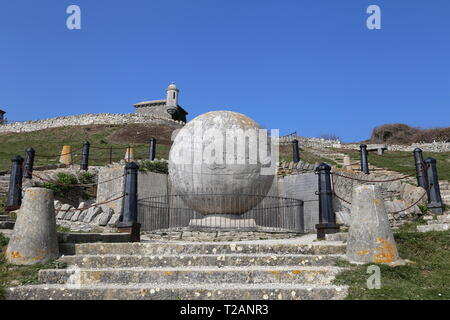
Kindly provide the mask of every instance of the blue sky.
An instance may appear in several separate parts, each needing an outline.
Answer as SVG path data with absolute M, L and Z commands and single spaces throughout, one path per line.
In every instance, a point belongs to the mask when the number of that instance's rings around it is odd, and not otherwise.
M 26 120 L 85 113 L 134 113 L 133 104 L 139 101 L 164 98 L 165 88 L 173 80 L 180 89 L 180 104 L 190 112 L 189 119 L 211 110 L 232 110 L 246 114 L 267 128 L 280 128 L 282 135 L 295 131 L 304 136 L 317 136 L 328 133 L 336 134 L 346 141 L 355 141 L 368 138 L 373 127 L 381 124 L 400 122 L 415 126 L 429 127 L 450 125 L 450 1 L 446 0 L 370 0 L 292 0 L 231 0 L 151 1 L 145 0 L 111 1 L 101 0 L 20 0 L 10 1 L 2 0 L 0 4 L 0 109 L 5 109 L 10 120 Z M 372 4 L 380 5 L 382 12 L 382 30 L 368 30 L 366 26 L 366 8 Z M 72 4 L 80 5 L 82 13 L 82 30 L 66 29 L 66 8 Z

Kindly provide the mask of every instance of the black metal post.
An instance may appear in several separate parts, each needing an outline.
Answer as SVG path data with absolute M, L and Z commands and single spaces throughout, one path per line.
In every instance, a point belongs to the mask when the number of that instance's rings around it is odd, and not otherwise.
M 87 171 L 89 166 L 89 158 L 90 148 L 90 144 L 88 141 L 84 141 L 83 144 L 82 153 L 82 157 L 81 161 L 80 170 L 82 170 Z
M 367 145 L 363 144 L 361 144 L 360 147 L 360 153 L 361 171 L 365 174 L 369 174 L 368 157 Z
M 325 235 L 335 233 L 339 231 L 340 226 L 336 222 L 336 218 L 333 206 L 333 196 L 331 184 L 331 167 L 325 163 L 321 163 L 316 169 L 319 178 L 319 189 L 318 193 L 319 199 L 319 224 L 316 225 L 317 233 L 317 239 L 321 240 L 325 239 Z
M 294 163 L 298 163 L 300 160 L 299 147 L 298 143 L 300 143 L 296 139 L 292 141 L 293 147 L 293 161 Z
M 133 162 L 126 164 L 125 171 L 126 174 L 125 179 L 125 193 L 123 213 L 123 218 L 122 222 L 118 224 L 119 232 L 131 232 L 131 242 L 140 242 L 140 225 L 137 221 L 137 182 L 139 165 Z
M 9 185 L 9 189 L 7 202 L 6 211 L 13 211 L 19 209 L 21 204 L 22 194 L 22 187 L 23 169 L 23 165 L 24 159 L 18 155 L 11 159 L 12 163 L 11 169 L 11 173 Z
M 24 177 L 27 179 L 32 179 L 33 167 L 34 167 L 35 151 L 35 150 L 31 147 L 26 150 L 26 155 L 24 167 L 25 168 Z
M 427 165 L 428 186 L 428 207 L 433 213 L 438 214 L 443 214 L 444 210 L 444 207 L 441 196 L 440 191 L 438 176 L 437 172 L 436 161 L 434 158 L 428 158 L 424 161 Z
M 112 155 L 113 149 L 114 148 L 110 147 L 109 154 L 109 163 L 112 164 Z
M 425 188 L 423 189 L 428 189 L 428 180 L 426 166 L 423 159 L 423 154 L 421 148 L 417 148 L 413 151 L 414 155 L 416 171 L 416 174 L 418 186 Z
M 149 159 L 150 161 L 154 161 L 156 156 L 156 140 L 155 138 L 151 138 L 149 142 Z

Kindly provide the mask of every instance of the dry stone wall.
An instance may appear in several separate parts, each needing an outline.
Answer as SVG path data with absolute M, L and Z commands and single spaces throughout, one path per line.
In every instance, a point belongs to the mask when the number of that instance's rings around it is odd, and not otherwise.
M 396 151 L 413 152 L 415 148 L 419 148 L 426 152 L 450 152 L 450 142 L 441 142 L 435 141 L 431 143 L 414 143 L 410 145 L 386 145 L 388 151 Z M 360 150 L 360 144 L 347 144 L 340 146 L 344 149 Z M 370 148 L 370 145 L 367 146 Z
M 373 183 L 354 180 L 352 179 L 385 181 L 393 178 L 390 176 L 375 176 L 372 174 L 368 175 L 358 172 L 354 172 L 335 168 L 334 171 L 341 176 L 336 175 L 332 175 L 332 182 L 334 191 L 337 196 L 333 198 L 335 211 L 340 212 L 337 216 L 341 218 L 341 223 L 347 224 L 348 222 L 351 206 L 348 202 L 352 203 L 352 192 L 355 187 L 366 184 L 375 184 L 380 186 L 385 205 L 388 212 L 388 216 L 392 226 L 398 226 L 409 220 L 413 219 L 416 215 L 421 213 L 420 208 L 416 205 L 409 209 L 405 210 L 423 196 L 425 191 L 423 188 L 415 186 L 407 182 L 400 181 L 396 181 L 377 183 Z M 427 199 L 425 195 L 418 204 L 425 204 Z M 342 177 L 343 176 L 354 178 L 351 179 Z
M 53 118 L 49 119 L 11 123 L 13 124 L 0 125 L 0 133 L 13 133 L 30 132 L 53 128 L 71 126 L 80 126 L 104 124 L 143 124 L 147 123 L 184 125 L 182 121 L 177 121 L 162 117 L 154 116 L 144 116 L 133 114 L 87 114 Z
M 288 144 L 292 143 L 293 140 L 298 140 L 301 147 L 320 148 L 340 148 L 342 143 L 338 140 L 331 140 L 320 138 L 309 138 L 298 136 L 281 136 L 279 139 L 279 144 L 282 145 Z

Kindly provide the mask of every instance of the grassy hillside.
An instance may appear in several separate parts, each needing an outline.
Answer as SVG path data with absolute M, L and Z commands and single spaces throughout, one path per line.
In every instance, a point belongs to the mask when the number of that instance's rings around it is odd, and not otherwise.
M 415 164 L 412 152 L 386 152 L 382 157 L 374 153 L 369 153 L 369 163 L 380 168 L 384 168 L 406 174 L 411 174 L 415 172 Z M 437 165 L 438 175 L 440 180 L 446 180 L 450 181 L 450 152 L 443 153 L 423 152 L 424 159 L 431 157 L 437 160 Z M 358 151 L 339 149 L 339 152 L 347 153 L 353 160 L 360 160 L 360 155 Z
M 156 158 L 168 158 L 171 142 L 171 133 L 178 127 L 173 127 L 157 125 L 142 125 L 133 124 L 131 125 L 99 125 L 55 128 L 33 132 L 25 133 L 4 134 L 0 135 L 0 171 L 9 170 L 11 165 L 11 158 L 16 155 L 20 155 L 25 158 L 25 150 L 30 147 L 34 148 L 36 152 L 36 156 L 35 165 L 53 164 L 58 163 L 61 150 L 64 145 L 70 145 L 73 150 L 78 150 L 74 154 L 74 163 L 79 163 L 81 156 L 81 149 L 83 141 L 87 140 L 91 143 L 90 162 L 91 165 L 101 165 L 109 163 L 110 155 L 110 147 L 113 147 L 112 156 L 112 160 L 117 161 L 124 158 L 126 147 L 131 146 L 135 148 L 135 159 L 147 158 L 148 152 L 148 140 L 154 136 L 157 140 Z

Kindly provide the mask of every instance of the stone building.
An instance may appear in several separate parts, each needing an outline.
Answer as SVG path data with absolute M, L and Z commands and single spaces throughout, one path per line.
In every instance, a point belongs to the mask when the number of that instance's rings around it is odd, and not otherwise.
M 186 122 L 186 115 L 188 114 L 178 103 L 179 90 L 174 83 L 169 85 L 166 91 L 166 99 L 162 100 L 158 100 L 146 101 L 135 104 L 134 106 L 136 109 L 136 114 L 142 116 L 146 116 L 153 115 L 165 117 L 174 120 Z
M 0 124 L 5 124 L 6 122 L 6 118 L 3 116 L 7 113 L 5 111 L 0 109 Z

